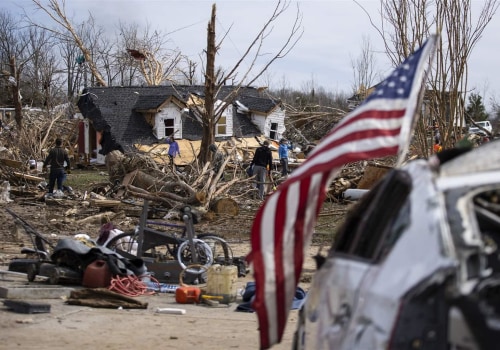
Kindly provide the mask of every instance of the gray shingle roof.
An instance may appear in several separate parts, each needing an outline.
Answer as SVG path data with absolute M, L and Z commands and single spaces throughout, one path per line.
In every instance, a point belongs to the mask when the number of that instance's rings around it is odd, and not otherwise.
M 238 99 L 242 104 L 249 108 L 250 111 L 265 113 L 271 112 L 276 106 L 280 104 L 280 100 L 274 100 L 269 98 L 265 98 L 252 96 L 242 95 Z
M 156 109 L 170 97 L 174 96 L 180 100 L 186 102 L 190 93 L 197 94 L 203 98 L 204 86 L 198 85 L 193 86 L 184 85 L 180 86 L 166 85 L 168 86 L 128 87 L 96 87 L 86 88 L 78 102 L 78 106 L 82 115 L 92 121 L 94 128 L 98 131 L 109 130 L 116 143 L 126 150 L 131 150 L 134 143 L 150 144 L 157 141 L 151 126 L 146 121 L 140 111 Z M 259 92 L 256 88 L 248 87 L 242 87 L 238 92 L 238 99 L 252 111 L 266 113 L 271 111 L 280 102 L 267 98 L 259 97 Z M 251 136 L 260 135 L 260 131 L 245 115 L 237 114 L 233 120 L 235 136 L 241 137 L 246 135 Z M 187 114 L 182 116 L 183 124 L 183 138 L 195 140 L 201 139 L 202 131 L 201 124 L 194 118 Z M 223 86 L 219 92 L 218 98 L 223 99 L 234 90 L 234 86 Z

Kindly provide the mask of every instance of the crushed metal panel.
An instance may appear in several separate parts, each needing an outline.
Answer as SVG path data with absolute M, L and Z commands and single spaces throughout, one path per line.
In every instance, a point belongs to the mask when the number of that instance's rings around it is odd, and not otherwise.
M 447 162 L 440 167 L 440 176 L 444 177 L 475 173 L 478 172 L 483 172 L 496 170 L 500 170 L 500 140 L 495 140 L 484 144 L 479 147 L 475 148 L 469 152 Z

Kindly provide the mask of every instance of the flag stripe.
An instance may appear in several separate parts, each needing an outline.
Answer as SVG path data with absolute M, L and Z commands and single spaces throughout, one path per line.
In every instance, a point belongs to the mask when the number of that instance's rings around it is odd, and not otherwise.
M 251 234 L 251 251 L 246 260 L 253 264 L 256 284 L 256 291 L 253 307 L 257 312 L 259 323 L 261 349 L 267 349 L 281 340 L 302 269 L 304 254 L 311 240 L 317 217 L 325 200 L 329 184 L 345 164 L 361 160 L 377 158 L 395 154 L 408 144 L 419 90 L 425 75 L 423 71 L 435 46 L 435 37 L 431 37 L 424 46 L 404 62 L 385 80 L 376 89 L 361 106 L 343 119 L 321 142 L 311 153 L 304 164 L 294 170 L 287 180 L 266 200 L 256 214 Z

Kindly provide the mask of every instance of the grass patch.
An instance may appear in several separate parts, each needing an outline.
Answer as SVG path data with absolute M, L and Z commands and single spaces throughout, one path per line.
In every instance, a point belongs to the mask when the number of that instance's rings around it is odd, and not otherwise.
M 83 191 L 87 190 L 95 184 L 104 183 L 109 182 L 109 180 L 107 172 L 97 169 L 73 169 L 70 175 L 69 173 L 65 182 L 65 186 L 71 186 L 75 190 Z

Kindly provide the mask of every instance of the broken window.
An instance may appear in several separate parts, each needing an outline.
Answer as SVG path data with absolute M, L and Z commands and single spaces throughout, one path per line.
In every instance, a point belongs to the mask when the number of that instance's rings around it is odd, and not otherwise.
M 174 119 L 172 118 L 167 118 L 169 119 L 164 119 L 164 130 L 165 134 L 163 135 L 167 136 L 174 135 L 175 128 L 174 127 Z
M 407 200 L 411 191 L 411 179 L 406 172 L 399 170 L 394 170 L 389 174 L 371 190 L 370 190 L 351 212 L 339 231 L 332 251 L 343 253 L 356 258 L 377 262 L 387 254 L 394 245 L 405 227 L 409 224 L 410 216 L 410 207 Z
M 474 206 L 474 210 L 482 239 L 484 243 L 488 268 L 490 268 L 496 273 L 500 273 L 500 193 L 500 189 L 495 189 L 482 192 L 476 195 L 473 200 Z
M 271 123 L 270 132 L 270 136 L 269 134 L 270 139 L 275 140 L 277 140 L 278 136 L 278 123 Z

